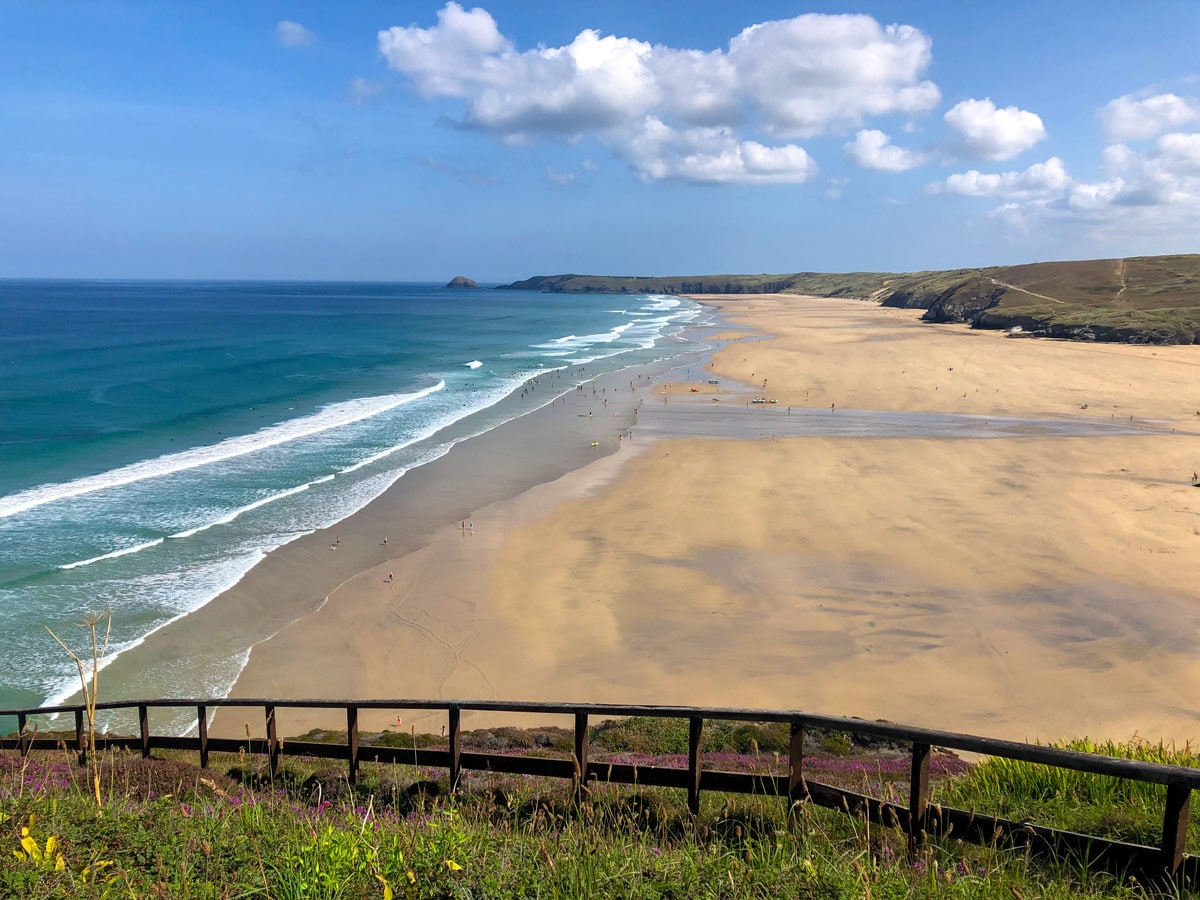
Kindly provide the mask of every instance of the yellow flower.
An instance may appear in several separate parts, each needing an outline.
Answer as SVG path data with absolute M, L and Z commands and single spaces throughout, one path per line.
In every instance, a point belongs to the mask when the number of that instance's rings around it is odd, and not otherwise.
M 450 871 L 460 871 L 464 868 L 454 861 L 448 859 L 443 862 Z
M 31 815 L 28 821 L 28 825 L 22 827 L 20 845 L 24 849 L 11 851 L 16 858 L 22 860 L 27 860 L 34 864 L 52 868 L 56 871 L 62 871 L 65 867 L 65 860 L 62 853 L 58 849 L 57 838 L 52 835 L 48 837 L 43 848 L 30 833 L 30 829 L 34 823 L 35 817 Z

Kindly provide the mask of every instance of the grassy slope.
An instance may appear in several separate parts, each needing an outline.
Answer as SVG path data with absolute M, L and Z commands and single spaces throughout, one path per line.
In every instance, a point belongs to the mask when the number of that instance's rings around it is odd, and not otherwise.
M 144 760 L 124 753 L 105 758 L 102 807 L 97 811 L 71 753 L 0 754 L 0 839 L 9 844 L 0 861 L 0 895 L 28 897 L 502 897 L 757 898 L 779 897 L 1046 898 L 1156 896 L 1134 881 L 1089 873 L 1076 861 L 1032 860 L 1022 852 L 960 844 L 952 838 L 931 840 L 915 859 L 906 858 L 904 834 L 832 811 L 802 805 L 791 811 L 779 797 L 729 797 L 707 792 L 699 817 L 689 817 L 678 791 L 597 785 L 577 804 L 569 784 L 473 771 L 455 798 L 447 797 L 444 772 L 364 762 L 359 785 L 349 786 L 340 767 L 293 758 L 270 784 L 255 775 L 259 757 L 213 759 L 217 772 L 198 770 L 182 761 Z M 995 760 L 970 767 L 935 767 L 935 800 L 990 812 L 1028 813 L 1037 822 L 1154 842 L 1162 798 L 1153 791 L 1126 791 L 1111 779 L 1046 773 L 1040 767 Z M 856 750 L 830 734 L 806 765 L 810 777 L 905 802 L 908 756 L 888 749 Z M 596 748 L 667 755 L 642 764 L 680 764 L 668 756 L 686 737 L 686 723 L 634 719 L 595 728 Z M 750 744 L 751 753 L 711 760 L 715 768 L 771 769 L 778 737 L 772 727 L 732 722 L 715 736 L 718 746 Z M 1079 744 L 1074 749 L 1195 766 L 1193 755 L 1143 744 L 1097 747 Z M 553 755 L 558 728 L 521 734 L 505 729 L 473 734 L 483 746 L 503 737 Z M 240 780 L 216 773 L 232 763 Z
M 1200 341 L 1200 254 L 1156 257 L 1041 263 L 1017 266 L 906 273 L 812 273 L 654 277 L 560 275 L 531 278 L 508 287 L 555 292 L 642 293 L 712 293 L 745 294 L 778 292 L 871 299 L 892 306 L 926 309 L 930 321 L 961 321 L 985 328 L 1008 328 L 1018 324 L 1034 333 L 1067 338 L 1163 343 L 1195 343 Z

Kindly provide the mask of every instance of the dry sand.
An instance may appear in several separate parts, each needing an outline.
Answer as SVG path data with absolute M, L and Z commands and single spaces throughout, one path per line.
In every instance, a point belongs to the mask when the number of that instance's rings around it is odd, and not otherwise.
M 1025 340 L 918 322 L 919 312 L 888 310 L 858 301 L 760 296 L 710 299 L 729 323 L 707 371 L 652 388 L 638 425 L 619 452 L 469 509 L 475 532 L 462 530 L 457 512 L 411 552 L 377 560 L 339 584 L 322 606 L 256 646 L 232 694 L 244 697 L 438 697 L 760 706 L 875 718 L 1017 739 L 1142 736 L 1185 742 L 1200 733 L 1200 496 L 1190 479 L 1200 462 L 1200 354 L 1192 347 L 1142 347 Z M 1114 427 L 1112 433 L 981 438 L 848 436 L 833 425 L 855 409 L 1046 418 Z M 371 506 L 373 529 L 401 514 L 403 491 L 393 491 Z M 280 721 L 284 734 L 335 721 L 288 711 Z M 405 724 L 437 731 L 440 717 L 406 715 Z M 752 405 L 736 381 L 778 403 Z M 272 590 L 287 590 L 286 565 L 275 565 Z M 467 716 L 467 727 L 513 718 Z M 649 439 L 652 433 L 694 433 L 697 437 Z

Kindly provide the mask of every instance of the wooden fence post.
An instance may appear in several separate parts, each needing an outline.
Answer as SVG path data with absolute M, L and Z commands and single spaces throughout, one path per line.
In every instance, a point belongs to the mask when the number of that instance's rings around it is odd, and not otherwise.
M 912 748 L 909 807 L 908 844 L 910 855 L 916 852 L 924 840 L 930 785 L 930 756 L 931 748 L 929 744 L 914 742 Z
M 270 777 L 273 781 L 277 777 L 280 757 L 277 734 L 276 709 L 275 704 L 265 704 L 265 715 L 267 738 L 267 747 Z
M 347 724 L 348 781 L 351 786 L 357 784 L 359 763 L 359 745 L 360 737 L 358 719 L 358 708 L 354 706 L 346 706 Z
M 208 738 L 207 709 L 205 704 L 198 704 L 197 709 L 197 719 L 199 743 L 200 767 L 207 770 L 209 761 Z
M 788 793 L 790 816 L 794 816 L 798 814 L 801 805 L 809 800 L 809 794 L 803 774 L 803 727 L 800 721 L 794 720 L 790 724 L 789 761 L 789 788 Z
M 1170 783 L 1167 787 L 1162 837 L 1160 848 L 1161 863 L 1167 874 L 1174 877 L 1182 864 L 1190 808 L 1191 788 Z
M 576 712 L 575 716 L 574 745 L 575 766 L 577 770 L 575 778 L 575 792 L 577 797 L 581 797 L 586 788 L 589 751 L 588 714 Z
M 139 725 L 141 744 L 141 754 L 143 759 L 149 758 L 151 754 L 148 705 L 139 703 L 138 707 Z
M 24 757 L 28 755 L 30 742 L 32 740 L 27 731 L 27 717 L 25 713 L 18 713 L 18 743 L 20 756 Z
M 461 775 L 461 757 L 462 749 L 461 726 L 461 709 L 457 706 L 450 706 L 448 712 L 449 762 L 450 787 L 452 792 L 457 792 Z
M 82 708 L 78 708 L 74 711 L 75 731 L 75 743 L 79 765 L 83 766 L 87 764 L 87 746 L 85 741 L 84 728 L 84 712 Z
M 700 783 L 701 777 L 700 748 L 703 725 L 703 718 L 693 715 L 689 720 L 689 774 L 687 786 L 688 790 L 688 807 L 693 817 L 699 813 L 700 805 Z

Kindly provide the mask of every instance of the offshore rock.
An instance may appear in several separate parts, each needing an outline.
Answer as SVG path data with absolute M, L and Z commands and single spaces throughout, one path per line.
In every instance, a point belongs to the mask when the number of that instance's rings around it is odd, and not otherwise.
M 461 275 L 458 275 L 451 279 L 444 287 L 455 289 L 476 289 L 480 286 L 471 279 Z

